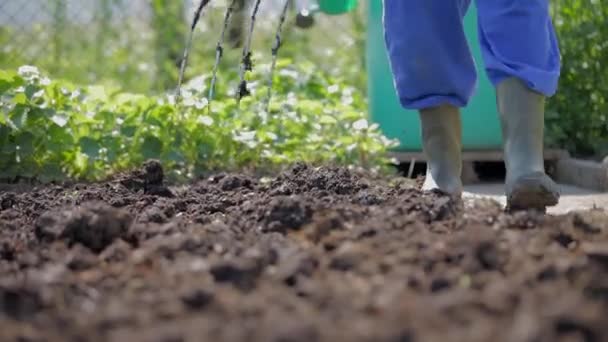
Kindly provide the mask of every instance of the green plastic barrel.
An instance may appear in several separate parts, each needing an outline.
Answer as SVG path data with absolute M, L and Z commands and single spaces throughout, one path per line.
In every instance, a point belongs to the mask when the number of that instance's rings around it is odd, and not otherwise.
M 342 14 L 350 11 L 354 9 L 357 5 L 357 0 L 318 0 L 319 10 L 325 13 L 325 14 L 334 15 Z
M 391 139 L 397 139 L 401 142 L 398 151 L 422 151 L 421 142 L 420 125 L 418 115 L 415 111 L 404 110 L 400 105 L 395 89 L 385 46 L 382 21 L 382 0 L 369 0 L 369 20 L 367 45 L 368 91 L 371 120 L 378 123 L 384 134 Z M 476 8 L 472 5 L 470 10 L 465 19 L 465 29 L 477 66 L 479 79 L 475 96 L 471 100 L 467 108 L 463 109 L 463 150 L 492 150 L 501 148 L 501 131 L 496 106 L 495 90 L 484 72 L 478 40 Z

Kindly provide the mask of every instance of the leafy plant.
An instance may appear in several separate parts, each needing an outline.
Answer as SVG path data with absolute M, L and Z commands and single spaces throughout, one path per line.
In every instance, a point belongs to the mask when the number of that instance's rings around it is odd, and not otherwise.
M 555 26 L 559 37 L 562 53 L 563 68 L 558 94 L 550 100 L 547 115 L 547 123 L 548 139 L 551 144 L 565 148 L 578 155 L 603 157 L 608 153 L 608 7 L 599 0 L 559 0 L 552 2 Z
M 343 80 L 319 72 L 313 64 L 296 65 L 290 60 L 281 60 L 274 82 L 276 87 L 270 111 L 266 112 L 265 70 L 270 66 L 261 64 L 250 80 L 252 96 L 244 99 L 239 108 L 232 97 L 224 96 L 210 104 L 203 98 L 207 91 L 208 74 L 194 79 L 183 88 L 183 102 L 176 104 L 173 95 L 147 96 L 122 92 L 99 86 L 80 88 L 63 81 L 51 81 L 34 67 L 25 66 L 16 71 L 0 71 L 0 178 L 35 177 L 45 180 L 67 177 L 98 179 L 117 171 L 137 166 L 146 159 L 159 158 L 175 177 L 190 177 L 209 170 L 247 168 L 265 169 L 297 161 L 380 167 L 386 163 L 385 151 L 395 143 L 382 136 L 377 125 L 368 124 L 364 110 L 364 99 L 358 90 L 345 84 Z M 236 81 L 220 82 L 220 94 L 228 94 L 236 88 Z M 234 69 L 230 80 L 236 80 Z

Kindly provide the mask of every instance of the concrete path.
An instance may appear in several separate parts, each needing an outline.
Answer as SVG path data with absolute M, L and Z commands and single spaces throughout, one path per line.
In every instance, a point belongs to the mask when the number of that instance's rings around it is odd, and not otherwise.
M 548 212 L 554 214 L 561 214 L 573 211 L 589 209 L 600 207 L 608 210 L 608 193 L 602 193 L 566 185 L 560 185 L 562 193 L 562 197 L 558 206 L 549 208 Z M 501 184 L 474 184 L 465 187 L 465 197 L 482 197 L 491 198 L 498 201 L 505 206 L 504 186 Z

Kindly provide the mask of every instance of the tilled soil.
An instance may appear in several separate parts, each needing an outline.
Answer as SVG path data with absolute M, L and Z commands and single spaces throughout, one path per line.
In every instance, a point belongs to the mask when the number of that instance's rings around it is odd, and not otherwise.
M 102 183 L 44 186 L 18 193 L 0 192 L 0 341 L 482 341 L 608 341 L 608 216 L 603 210 L 550 217 L 529 211 L 506 215 L 495 202 L 460 202 L 436 193 L 425 193 L 396 180 L 379 179 L 339 168 L 315 168 L 298 164 L 273 178 L 262 179 L 236 174 L 222 174 L 181 187 L 164 186 L 162 166 L 150 161 L 140 170 Z

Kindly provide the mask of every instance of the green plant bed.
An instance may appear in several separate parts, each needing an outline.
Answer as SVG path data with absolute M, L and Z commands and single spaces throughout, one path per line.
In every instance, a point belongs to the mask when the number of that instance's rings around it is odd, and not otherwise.
M 174 95 L 147 96 L 121 92 L 99 86 L 77 87 L 67 82 L 49 80 L 34 67 L 21 67 L 18 71 L 0 70 L 0 178 L 33 177 L 48 180 L 64 178 L 100 179 L 114 172 L 138 166 L 146 159 L 159 159 L 176 177 L 188 178 L 209 170 L 230 170 L 247 167 L 270 168 L 297 161 L 363 166 L 377 168 L 387 164 L 385 151 L 395 143 L 382 136 L 376 125 L 369 124 L 366 118 L 365 101 L 360 92 L 340 79 L 319 72 L 313 64 L 295 64 L 288 60 L 280 60 L 274 83 L 274 92 L 269 112 L 266 112 L 267 89 L 265 76 L 270 66 L 261 64 L 250 76 L 249 83 L 252 96 L 244 99 L 238 107 L 229 90 L 236 89 L 236 81 L 220 82 L 217 93 L 225 95 L 208 105 L 206 98 L 209 77 L 205 75 L 193 80 L 184 87 L 182 101 L 176 105 Z M 235 80 L 236 69 L 222 75 L 227 80 Z

